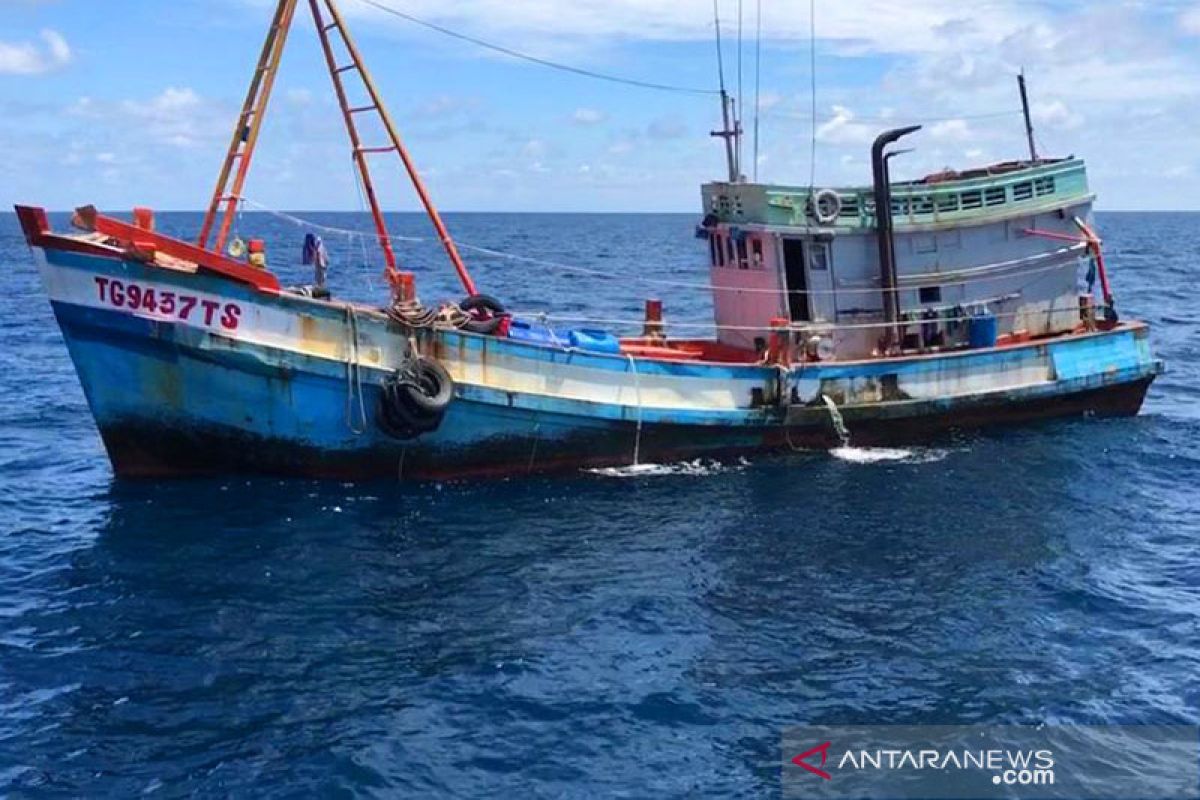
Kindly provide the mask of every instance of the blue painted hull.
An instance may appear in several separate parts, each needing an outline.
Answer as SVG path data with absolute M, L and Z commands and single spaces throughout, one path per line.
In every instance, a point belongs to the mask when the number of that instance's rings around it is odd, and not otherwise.
M 176 273 L 131 261 L 46 250 L 42 267 L 55 312 L 115 471 L 119 476 L 150 477 L 236 472 L 344 478 L 429 478 L 506 474 L 590 466 L 655 462 L 837 444 L 821 395 L 836 400 L 857 444 L 922 442 L 940 431 L 1053 416 L 1135 414 L 1161 365 L 1149 352 L 1147 329 L 1139 324 L 1014 347 L 869 362 L 810 364 L 784 371 L 766 366 L 664 362 L 588 353 L 450 331 L 416 333 L 423 351 L 438 358 L 456 379 L 455 397 L 437 430 L 406 442 L 389 437 L 375 422 L 382 380 L 397 367 L 410 332 L 365 308 L 352 315 L 343 305 L 254 290 L 212 276 Z M 130 305 L 129 286 L 183 297 L 190 292 L 215 310 L 206 317 L 180 318 L 177 312 Z M 350 361 L 360 364 L 361 379 L 346 367 Z M 111 281 L 122 289 L 115 300 Z

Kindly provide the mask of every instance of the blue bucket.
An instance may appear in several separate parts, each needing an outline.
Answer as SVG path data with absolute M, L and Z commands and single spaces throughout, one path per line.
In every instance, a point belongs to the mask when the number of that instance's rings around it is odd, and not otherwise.
M 969 343 L 971 348 L 990 348 L 996 346 L 998 335 L 998 319 L 989 312 L 971 316 L 968 327 Z

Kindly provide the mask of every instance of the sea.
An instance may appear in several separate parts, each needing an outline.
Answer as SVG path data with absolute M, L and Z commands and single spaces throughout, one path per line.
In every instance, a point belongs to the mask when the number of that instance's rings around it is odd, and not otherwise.
M 972 434 L 907 449 L 808 452 L 723 463 L 702 461 L 490 481 L 358 484 L 237 476 L 182 481 L 115 481 L 16 220 L 0 214 L 0 794 L 15 797 L 778 797 L 782 732 L 795 725 L 888 723 L 925 725 L 1200 724 L 1200 213 L 1100 213 L 1119 312 L 1151 322 L 1154 351 L 1168 364 L 1138 418 L 1065 420 Z M 447 214 L 481 289 L 523 313 L 554 312 L 617 331 L 640 319 L 645 298 L 661 297 L 674 330 L 700 336 L 711 321 L 703 243 L 693 237 L 696 215 L 496 214 Z M 320 233 L 327 247 L 334 294 L 383 301 L 382 266 L 363 213 L 311 213 L 286 216 L 247 212 L 235 222 L 238 237 L 266 239 L 270 265 L 289 283 L 310 280 L 299 260 L 304 233 Z M 391 219 L 400 257 L 427 302 L 463 296 L 423 218 L 400 213 Z M 200 227 L 197 213 L 162 213 L 159 228 L 189 237 Z

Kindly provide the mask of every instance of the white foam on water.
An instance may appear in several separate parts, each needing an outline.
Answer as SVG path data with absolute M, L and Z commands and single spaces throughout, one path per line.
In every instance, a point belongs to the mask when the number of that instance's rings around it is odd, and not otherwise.
M 589 469 L 584 471 L 600 476 L 616 478 L 675 476 L 708 476 L 742 468 L 746 464 L 745 460 L 732 464 L 723 464 L 719 462 L 698 460 L 663 464 L 648 463 L 615 467 Z
M 903 449 L 899 448 L 879 448 L 844 446 L 829 451 L 834 457 L 847 462 L 861 464 L 868 464 L 884 462 L 896 462 L 917 464 L 938 462 L 947 457 L 949 451 L 940 449 L 926 448 Z

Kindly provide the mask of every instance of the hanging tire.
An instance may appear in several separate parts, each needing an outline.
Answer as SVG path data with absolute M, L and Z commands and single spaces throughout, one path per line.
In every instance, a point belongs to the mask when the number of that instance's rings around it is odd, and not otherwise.
M 419 357 L 407 368 L 389 377 L 381 386 L 377 414 L 377 424 L 384 433 L 394 438 L 406 440 L 437 430 L 443 420 L 445 411 L 453 397 L 453 381 L 444 368 L 435 360 Z
M 453 397 L 453 381 L 450 375 L 438 361 L 419 356 L 406 371 L 400 386 L 404 398 L 417 417 L 429 417 L 442 415 Z
M 500 301 L 490 295 L 482 294 L 473 294 L 464 299 L 458 306 L 472 318 L 462 327 L 466 331 L 488 335 L 496 333 L 507 314 L 505 307 Z

